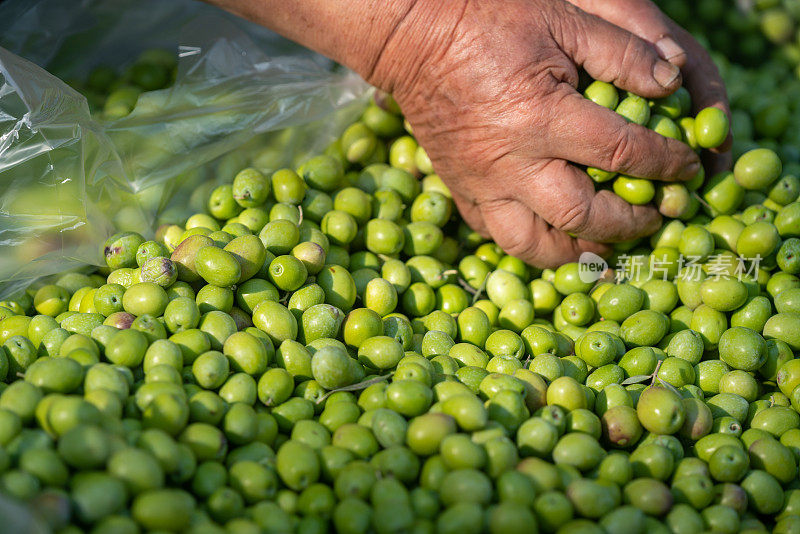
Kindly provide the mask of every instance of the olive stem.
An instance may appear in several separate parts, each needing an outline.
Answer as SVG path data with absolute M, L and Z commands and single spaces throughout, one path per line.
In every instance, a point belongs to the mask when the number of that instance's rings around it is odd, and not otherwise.
M 473 295 L 473 298 L 471 304 L 474 305 L 479 299 L 486 287 L 487 281 L 489 277 L 487 276 L 486 276 L 479 287 L 477 289 Z
M 466 281 L 459 277 L 457 280 L 459 284 L 460 285 L 461 285 L 463 289 L 469 293 L 474 296 L 478 291 L 479 290 L 477 290 L 471 286 Z
M 701 205 L 708 209 L 711 209 L 710 205 L 699 195 L 698 195 L 696 191 L 692 191 L 692 195 L 696 198 Z
M 364 389 L 370 386 L 387 380 L 393 376 L 394 372 L 390 372 L 385 375 L 380 376 L 364 381 L 328 391 L 326 394 L 317 399 L 316 404 L 319 404 L 325 400 L 331 395 L 336 392 L 357 391 Z
M 652 375 L 652 378 L 651 385 L 655 385 L 658 375 L 658 373 L 662 364 L 663 360 L 658 360 L 657 364 L 654 371 Z

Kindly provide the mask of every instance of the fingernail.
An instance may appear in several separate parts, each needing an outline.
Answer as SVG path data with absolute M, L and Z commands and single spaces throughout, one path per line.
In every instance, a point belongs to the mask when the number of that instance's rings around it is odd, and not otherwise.
M 667 61 L 669 61 L 685 53 L 684 49 L 679 45 L 670 37 L 664 37 L 655 43 L 655 46 L 661 58 Z
M 680 75 L 680 70 L 677 66 L 662 60 L 660 60 L 655 63 L 653 70 L 653 76 L 657 83 L 664 88 L 670 88 L 671 86 Z

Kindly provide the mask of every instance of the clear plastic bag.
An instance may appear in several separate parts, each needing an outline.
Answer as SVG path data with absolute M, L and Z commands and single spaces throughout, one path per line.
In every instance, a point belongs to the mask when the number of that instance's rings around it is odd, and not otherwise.
M 363 110 L 370 88 L 354 73 L 335 69 L 326 61 L 271 34 L 200 3 L 140 1 L 101 2 L 85 1 L 66 9 L 61 2 L 45 0 L 33 3 L 12 1 L 0 7 L 0 33 L 5 41 L 14 40 L 18 52 L 36 51 L 34 59 L 49 69 L 44 69 L 0 47 L 0 299 L 19 290 L 37 278 L 88 264 L 102 264 L 99 243 L 116 230 L 131 229 L 150 235 L 159 223 L 175 222 L 200 209 L 208 188 L 250 164 L 267 171 L 296 163 L 334 139 Z M 87 71 L 117 52 L 107 50 L 117 41 L 126 43 L 145 14 L 154 38 L 138 33 L 138 46 L 127 49 L 125 58 L 157 45 L 183 51 L 175 84 L 167 89 L 142 94 L 132 114 L 107 123 L 91 117 L 86 99 L 49 71 L 68 76 Z M 81 46 L 102 43 L 94 55 L 79 62 Z M 182 28 L 167 36 L 174 19 L 184 22 Z M 42 53 L 48 34 L 53 39 L 52 52 Z M 4 28 L 11 14 L 17 17 L 17 25 Z M 113 15 L 114 25 L 97 27 Z M 269 56 L 274 49 L 285 55 Z
M 256 24 L 249 22 L 197 0 L 59 0 L 6 0 L 0 4 L 0 46 L 35 63 L 64 80 L 84 75 L 99 64 L 120 65 L 133 60 L 142 51 L 149 48 L 162 48 L 175 51 L 179 45 L 196 45 L 199 37 L 207 43 L 222 37 L 248 38 L 261 50 L 272 56 L 297 56 L 311 59 L 322 66 L 328 66 L 331 61 Z M 211 20 L 213 24 L 206 27 L 207 35 L 187 35 L 186 28 L 201 18 Z M 218 25 L 227 25 L 224 31 Z

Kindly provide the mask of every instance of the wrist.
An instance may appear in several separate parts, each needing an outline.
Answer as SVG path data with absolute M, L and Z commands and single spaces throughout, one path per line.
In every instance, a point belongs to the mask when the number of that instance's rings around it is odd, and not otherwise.
M 412 86 L 415 80 L 446 51 L 452 41 L 458 24 L 468 0 L 205 0 L 210 3 L 263 25 L 354 70 L 370 83 L 389 92 Z
M 354 70 L 366 78 L 370 76 L 384 48 L 392 39 L 395 32 L 402 24 L 419 0 L 205 0 L 208 2 L 242 17 L 263 25 L 288 38 L 328 57 Z
M 367 55 L 369 59 L 359 66 L 350 66 L 369 83 L 391 93 L 406 93 L 426 73 L 426 68 L 435 64 L 444 54 L 451 44 L 459 22 L 464 12 L 467 0 L 411 0 L 408 4 L 402 18 L 395 18 L 388 32 L 377 47 L 373 47 Z

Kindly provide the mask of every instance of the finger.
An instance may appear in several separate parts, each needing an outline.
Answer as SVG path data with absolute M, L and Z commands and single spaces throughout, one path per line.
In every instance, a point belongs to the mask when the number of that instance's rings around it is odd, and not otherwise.
M 672 93 L 682 84 L 680 68 L 660 58 L 656 48 L 650 43 L 621 28 L 594 15 L 585 12 L 571 4 L 565 4 L 566 15 L 553 22 L 555 40 L 565 53 L 577 64 L 583 67 L 592 78 L 608 82 L 647 98 L 660 98 Z
M 499 200 L 481 204 L 483 218 L 496 242 L 506 253 L 522 259 L 526 262 L 540 268 L 554 268 L 564 263 L 576 261 L 582 252 L 589 251 L 601 255 L 609 254 L 610 246 L 573 238 L 561 231 L 554 229 L 528 207 L 516 200 Z
M 483 219 L 480 211 L 475 203 L 458 192 L 457 188 L 451 188 L 451 195 L 456 206 L 462 218 L 472 230 L 476 232 L 485 238 L 491 238 L 490 234 Z
M 523 183 L 518 186 L 519 199 L 551 225 L 558 229 L 584 239 L 597 242 L 615 242 L 628 240 L 652 234 L 660 227 L 661 217 L 652 205 L 634 206 L 608 190 L 595 190 L 593 182 L 582 170 L 562 160 L 550 160 L 537 169 L 529 169 L 516 175 L 523 177 Z
M 659 10 L 657 6 L 648 0 L 616 0 L 612 3 L 605 0 L 568 0 L 585 11 L 628 31 L 653 44 L 660 57 L 665 60 L 679 67 L 683 67 L 686 63 L 688 55 L 685 49 L 677 42 L 667 17 Z
M 688 180 L 695 176 L 700 168 L 700 159 L 686 143 L 665 137 L 645 127 L 629 122 L 620 115 L 596 104 L 577 93 L 567 84 L 559 84 L 558 88 L 550 94 L 552 105 L 548 106 L 552 111 L 547 123 L 548 133 L 538 138 L 545 144 L 546 153 L 558 158 L 585 165 L 643 178 L 665 180 Z
M 569 1 L 587 12 L 602 18 L 652 43 L 662 58 L 682 68 L 685 86 L 693 97 L 694 111 L 697 112 L 706 107 L 717 107 L 725 112 L 730 120 L 730 110 L 724 85 L 715 64 L 705 49 L 689 34 L 662 12 L 650 0 L 616 0 L 612 2 L 601 0 L 571 0 Z M 721 153 L 729 151 L 733 137 L 729 134 L 728 139 L 712 152 Z

